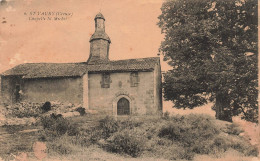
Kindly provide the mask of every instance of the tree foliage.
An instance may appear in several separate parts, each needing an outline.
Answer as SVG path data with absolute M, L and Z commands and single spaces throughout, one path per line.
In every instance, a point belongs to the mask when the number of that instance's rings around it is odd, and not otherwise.
M 257 0 L 230 0 L 226 1 L 222 0 L 172 0 L 164 2 L 161 9 L 162 13 L 159 17 L 159 26 L 165 38 L 161 45 L 160 50 L 168 64 L 172 66 L 172 69 L 165 73 L 163 87 L 165 100 L 172 100 L 176 108 L 193 108 L 204 104 L 210 101 L 215 101 L 216 118 L 230 121 L 231 116 L 240 115 L 247 120 L 252 121 L 257 121 L 258 108 L 257 103 L 257 57 L 258 53 L 257 18 Z

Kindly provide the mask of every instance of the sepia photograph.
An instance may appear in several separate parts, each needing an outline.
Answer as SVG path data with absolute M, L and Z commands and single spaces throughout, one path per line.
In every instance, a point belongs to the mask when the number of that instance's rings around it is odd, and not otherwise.
M 259 9 L 257 0 L 0 0 L 0 161 L 152 161 L 260 161 L 259 97 L 258 30 L 258 13 Z

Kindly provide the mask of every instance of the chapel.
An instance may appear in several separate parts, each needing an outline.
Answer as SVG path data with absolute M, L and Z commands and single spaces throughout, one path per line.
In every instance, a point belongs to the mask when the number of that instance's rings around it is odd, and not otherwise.
M 95 110 L 99 113 L 103 113 L 116 116 L 121 115 L 153 115 L 162 113 L 162 99 L 161 74 L 160 57 L 154 57 L 120 60 L 109 60 L 109 49 L 111 41 L 105 30 L 105 18 L 100 12 L 94 17 L 95 25 L 95 31 L 89 40 L 90 44 L 90 50 L 89 57 L 86 62 L 70 63 L 27 63 L 18 65 L 2 73 L 1 74 L 1 96 L 4 103 L 11 104 L 19 102 L 32 102 L 41 103 L 49 101 L 53 101 L 65 103 L 79 104 L 87 110 Z

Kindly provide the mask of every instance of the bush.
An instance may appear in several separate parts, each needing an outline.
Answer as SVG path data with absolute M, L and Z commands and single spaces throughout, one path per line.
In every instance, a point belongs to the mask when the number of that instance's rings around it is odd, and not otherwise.
M 91 129 L 88 129 L 87 132 L 90 136 L 90 140 L 92 143 L 96 143 L 101 139 L 106 139 L 110 137 L 115 133 L 119 131 L 121 131 L 125 129 L 133 129 L 142 125 L 143 123 L 138 121 L 134 121 L 129 119 L 125 120 L 116 120 L 112 117 L 106 116 L 106 117 L 100 120 L 99 119 L 98 126 L 97 126 Z
M 114 119 L 114 118 L 107 116 L 106 117 L 98 121 L 98 125 L 88 129 L 85 130 L 87 137 L 89 137 L 89 141 L 93 144 L 93 143 L 97 143 L 100 139 L 105 139 L 109 138 L 112 134 L 118 131 L 119 127 L 119 122 Z
M 82 116 L 86 114 L 85 109 L 85 108 L 80 107 L 75 110 L 80 113 L 81 117 Z
M 257 155 L 257 149 L 244 140 L 238 136 L 233 136 L 238 134 L 241 132 L 239 126 L 232 124 L 228 125 L 227 133 L 233 135 L 228 135 L 224 133 L 221 133 L 220 128 L 214 122 L 211 118 L 201 115 L 197 115 L 191 114 L 193 115 L 181 116 L 174 116 L 161 127 L 158 134 L 159 138 L 164 138 L 172 141 L 172 144 L 179 144 L 183 148 L 190 153 L 185 159 L 190 159 L 196 154 L 221 154 L 229 149 L 233 149 L 238 151 L 246 155 Z M 158 142 L 161 144 L 167 144 L 169 147 L 169 142 Z
M 67 120 L 62 117 L 56 117 L 58 118 L 47 116 L 43 117 L 41 117 L 41 123 L 45 131 L 45 132 L 54 137 L 64 135 L 66 133 L 71 136 L 77 135 L 79 132 L 77 125 L 74 125 L 72 124 Z
M 164 137 L 174 141 L 182 142 L 184 146 L 189 147 L 196 144 L 200 144 L 206 142 L 204 141 L 213 137 L 217 134 L 219 133 L 219 129 L 210 121 L 210 118 L 193 115 L 187 115 L 189 116 L 182 117 L 178 116 L 174 117 L 161 128 L 158 135 L 160 137 Z
M 93 144 L 92 143 L 90 140 L 90 138 L 88 134 L 83 132 L 84 133 L 79 132 L 79 134 L 78 134 L 73 138 L 72 143 L 76 145 L 79 145 L 83 147 L 87 147 Z
M 51 104 L 48 100 L 47 102 L 45 102 L 41 108 L 43 112 L 47 112 L 51 110 Z
M 18 132 L 16 131 L 20 131 L 26 128 L 24 127 L 26 126 L 19 125 L 4 125 L 2 126 L 5 130 L 6 131 L 11 134 Z
M 127 129 L 133 129 L 137 127 L 140 127 L 144 122 L 145 121 L 140 121 L 134 120 L 130 118 L 129 119 L 118 121 L 119 126 L 120 128 L 120 130 Z
M 65 155 L 73 153 L 72 152 L 72 151 L 70 147 L 71 146 L 66 145 L 66 143 L 53 142 L 51 143 L 48 145 L 47 144 L 48 149 L 48 153 L 53 152 L 53 151 L 61 155 Z
M 109 139 L 108 150 L 113 152 L 120 153 L 125 153 L 133 157 L 137 157 L 141 155 L 141 154 L 145 149 L 145 140 L 148 140 L 143 136 L 139 136 L 141 135 L 136 134 L 132 131 L 128 130 L 124 130 L 126 131 L 115 133 L 111 139 Z
M 250 143 L 244 140 L 243 141 L 240 137 L 234 136 L 236 137 L 231 137 L 228 135 L 219 135 L 217 136 L 216 136 L 212 145 L 211 144 L 211 148 L 215 150 L 215 152 L 221 153 L 226 151 L 229 149 L 233 149 L 247 156 L 256 156 L 258 155 L 258 151 L 257 147 L 252 146 Z
M 79 134 L 80 132 L 80 131 L 77 124 L 72 124 L 70 123 L 67 129 L 67 134 L 70 136 L 75 136 Z
M 226 133 L 234 135 L 238 135 L 243 132 L 244 132 L 242 128 L 240 127 L 238 127 L 240 126 L 234 123 L 227 125 L 227 129 Z
M 170 114 L 167 110 L 164 114 L 163 112 L 163 117 L 162 118 L 166 120 L 169 120 L 170 118 Z
M 60 114 L 55 114 L 53 113 L 49 116 L 53 119 L 57 119 L 62 117 L 62 115 Z
M 110 137 L 112 133 L 114 133 L 118 131 L 119 127 L 119 122 L 114 119 L 115 118 L 109 117 L 108 116 L 106 117 L 105 118 L 100 120 L 99 122 L 99 126 L 97 128 L 98 131 L 100 132 L 101 138 L 106 139 Z

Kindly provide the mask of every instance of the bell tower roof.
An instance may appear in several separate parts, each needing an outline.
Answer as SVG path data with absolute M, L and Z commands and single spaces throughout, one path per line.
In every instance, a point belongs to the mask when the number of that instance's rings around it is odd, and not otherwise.
M 102 13 L 99 12 L 95 17 L 95 19 L 99 19 L 98 18 L 102 19 L 106 20 L 105 19 Z
M 90 42 L 94 40 L 100 39 L 107 40 L 110 44 L 111 42 L 111 41 L 108 35 L 106 34 L 105 29 L 105 22 L 104 24 L 105 19 L 102 13 L 99 12 L 95 17 L 95 33 L 91 36 L 90 41 Z

